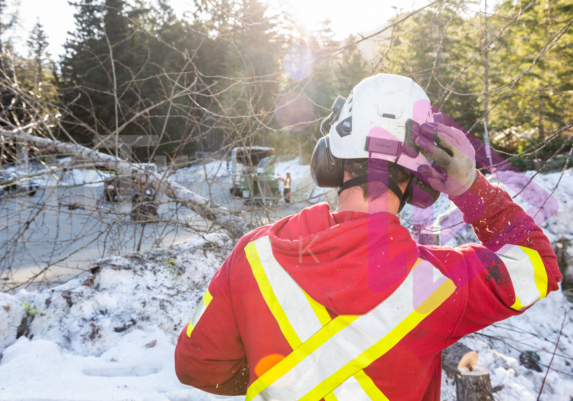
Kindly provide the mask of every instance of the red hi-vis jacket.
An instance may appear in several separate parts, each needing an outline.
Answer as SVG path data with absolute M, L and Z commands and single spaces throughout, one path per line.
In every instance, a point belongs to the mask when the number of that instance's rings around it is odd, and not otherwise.
M 491 185 L 481 174 L 468 192 L 454 200 L 467 222 L 471 223 L 482 245 L 470 244 L 455 248 L 418 245 L 395 216 L 385 213 L 370 214 L 349 212 L 333 213 L 327 204 L 319 204 L 269 226 L 258 229 L 244 236 L 213 278 L 205 295 L 192 320 L 180 335 L 175 353 L 176 372 L 181 382 L 214 394 L 229 395 L 247 395 L 246 400 L 440 400 L 441 351 L 465 335 L 517 314 L 558 288 L 561 275 L 548 239 L 528 215 L 501 188 Z

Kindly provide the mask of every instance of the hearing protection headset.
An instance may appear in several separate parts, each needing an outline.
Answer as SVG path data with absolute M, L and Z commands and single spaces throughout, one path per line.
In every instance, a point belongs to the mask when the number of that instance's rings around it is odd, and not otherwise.
M 311 176 L 317 186 L 339 188 L 339 193 L 346 189 L 373 181 L 380 181 L 400 199 L 400 212 L 406 203 L 422 208 L 430 207 L 441 194 L 421 179 L 428 168 L 428 161 L 420 154 L 418 146 L 414 142 L 416 135 L 423 135 L 419 129 L 420 124 L 431 121 L 442 122 L 441 114 L 432 114 L 429 100 L 421 87 L 408 78 L 389 74 L 380 74 L 366 79 L 356 86 L 347 100 L 339 95 L 332 107 L 332 113 L 322 122 L 321 126 L 330 119 L 330 132 L 317 141 L 311 160 Z M 368 159 L 368 173 L 351 179 L 344 182 L 344 162 L 349 159 Z M 412 175 L 404 193 L 389 174 L 392 162 L 399 165 Z

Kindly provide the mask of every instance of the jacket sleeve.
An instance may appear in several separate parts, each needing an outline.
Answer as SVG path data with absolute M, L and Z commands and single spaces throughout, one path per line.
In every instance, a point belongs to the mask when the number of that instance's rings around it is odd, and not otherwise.
M 491 324 L 522 312 L 549 293 L 558 289 L 558 282 L 562 279 L 554 252 L 547 237 L 534 221 L 503 189 L 488 182 L 482 174 L 478 173 L 478 177 L 472 187 L 463 195 L 452 200 L 460 210 L 465 222 L 471 224 L 482 245 L 472 244 L 454 248 L 441 247 L 432 254 L 445 268 L 447 274 L 454 282 L 458 288 L 462 308 L 459 321 L 453 335 L 452 342 L 469 333 L 477 331 Z M 443 265 L 443 261 L 449 259 L 448 267 Z
M 239 334 L 232 306 L 229 283 L 229 269 L 233 259 L 233 252 L 213 277 L 205 294 L 196 309 L 192 319 L 180 334 L 175 351 L 175 368 L 177 376 L 182 383 L 189 385 L 210 393 L 222 395 L 242 395 L 246 394 L 249 378 L 249 373 L 245 350 Z

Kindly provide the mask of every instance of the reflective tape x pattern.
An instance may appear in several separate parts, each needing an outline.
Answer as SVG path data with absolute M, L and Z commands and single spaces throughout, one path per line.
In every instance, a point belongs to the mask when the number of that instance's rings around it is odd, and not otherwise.
M 319 400 L 324 397 L 328 401 L 339 399 L 366 400 L 388 400 L 362 370 L 385 354 L 449 297 L 455 290 L 455 285 L 427 261 L 419 260 L 401 286 L 383 302 L 367 314 L 360 316 L 339 316 L 333 320 L 325 319 L 326 309 L 308 296 L 278 263 L 274 257 L 268 236 L 246 245 L 245 252 L 265 300 L 292 348 L 293 352 L 256 380 L 248 389 L 246 400 L 266 401 L 271 400 Z M 440 277 L 441 284 L 433 291 L 424 291 L 423 299 L 415 306 L 413 273 L 418 269 L 432 269 L 433 277 Z

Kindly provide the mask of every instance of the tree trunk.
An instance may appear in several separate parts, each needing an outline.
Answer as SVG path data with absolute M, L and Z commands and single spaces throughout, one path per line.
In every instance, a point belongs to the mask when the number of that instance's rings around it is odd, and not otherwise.
M 489 372 L 484 370 L 474 370 L 466 373 L 458 373 L 456 376 L 456 392 L 458 401 L 494 401 L 490 379 Z
M 457 399 L 459 401 L 493 401 L 492 390 L 490 379 L 488 371 L 474 368 L 477 364 L 478 357 L 476 352 L 463 344 L 458 342 L 445 349 L 442 354 L 442 368 L 451 376 L 455 376 Z
M 62 154 L 73 154 L 86 161 L 103 165 L 109 169 L 117 171 L 126 176 L 132 176 L 141 180 L 146 180 L 152 184 L 162 188 L 167 196 L 182 205 L 192 210 L 204 219 L 208 220 L 227 232 L 231 237 L 237 239 L 253 228 L 244 220 L 235 215 L 227 209 L 187 189 L 152 172 L 145 170 L 117 157 L 102 153 L 75 143 L 68 143 L 28 134 L 26 132 L 42 122 L 37 122 L 13 131 L 8 131 L 0 128 L 0 134 L 6 139 L 12 139 L 32 144 L 42 150 L 50 151 Z

